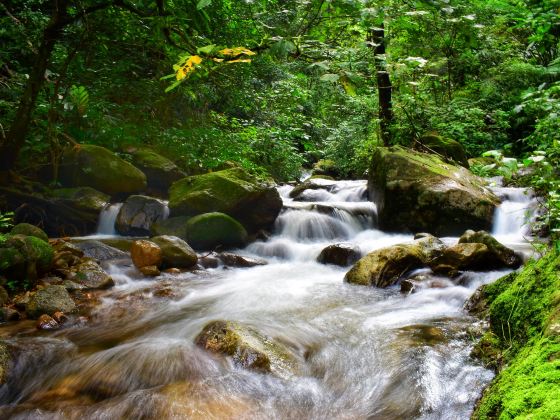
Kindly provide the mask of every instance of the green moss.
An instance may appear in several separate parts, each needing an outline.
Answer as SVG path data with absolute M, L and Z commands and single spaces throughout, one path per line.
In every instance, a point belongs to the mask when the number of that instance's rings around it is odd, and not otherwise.
M 48 236 L 43 230 L 36 226 L 26 223 L 20 223 L 13 227 L 10 233 L 15 235 L 19 234 L 36 237 L 48 243 Z
M 94 189 L 90 187 L 79 187 L 75 188 L 63 188 L 52 190 L 52 196 L 58 198 L 72 201 L 77 208 L 85 210 L 95 210 L 99 211 L 104 208 L 106 204 L 110 201 L 110 196 Z
M 196 249 L 214 249 L 218 247 L 235 247 L 244 245 L 247 240 L 247 233 L 245 229 L 239 222 L 223 213 L 215 212 L 200 215 L 193 217 L 187 223 L 187 242 Z
M 447 158 L 452 160 L 465 167 L 468 167 L 468 163 L 465 150 L 461 144 L 457 141 L 434 134 L 429 134 L 420 138 L 420 143 L 435 152 Z
M 520 273 L 509 275 L 484 288 L 484 296 L 490 303 L 489 312 L 491 329 L 476 347 L 488 350 L 486 355 L 496 361 L 502 357 L 504 366 L 485 393 L 473 415 L 473 419 L 511 419 L 515 418 L 552 419 L 560 418 L 560 329 L 557 323 L 560 311 L 560 253 L 553 251 L 539 260 L 530 262 Z M 485 347 L 485 341 L 491 340 L 491 344 Z

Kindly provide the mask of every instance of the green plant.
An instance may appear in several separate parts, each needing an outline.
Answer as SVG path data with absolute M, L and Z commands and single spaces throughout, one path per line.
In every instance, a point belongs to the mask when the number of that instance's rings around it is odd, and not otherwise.
M 12 226 L 13 228 L 13 223 L 14 213 L 12 212 L 0 212 L 0 233 L 8 231 Z

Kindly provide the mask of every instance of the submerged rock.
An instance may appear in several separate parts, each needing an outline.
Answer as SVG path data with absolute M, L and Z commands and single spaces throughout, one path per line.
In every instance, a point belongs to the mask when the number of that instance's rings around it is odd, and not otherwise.
M 330 245 L 323 249 L 317 258 L 317 262 L 324 264 L 331 264 L 345 267 L 353 264 L 361 258 L 361 252 L 359 248 L 351 244 L 342 243 Z
M 210 250 L 220 247 L 231 248 L 244 246 L 248 239 L 248 234 L 244 227 L 237 221 L 224 213 L 214 212 L 200 215 L 193 217 L 187 223 L 187 241 L 196 249 L 206 249 Z
M 196 253 L 188 243 L 177 237 L 163 235 L 151 238 L 151 241 L 160 247 L 162 255 L 162 268 L 190 268 L 196 265 L 198 258 Z
M 82 144 L 65 150 L 60 169 L 60 178 L 63 184 L 70 187 L 88 186 L 110 195 L 127 194 L 137 193 L 145 190 L 147 185 L 146 177 L 144 173 L 109 150 L 99 146 Z
M 172 216 L 193 216 L 205 213 L 219 212 L 224 213 L 236 219 L 251 233 L 270 228 L 276 219 L 282 207 L 282 201 L 277 190 L 271 185 L 261 182 L 238 167 L 226 170 L 188 177 L 174 183 L 169 190 L 170 197 L 169 206 Z
M 64 286 L 56 285 L 52 285 L 38 290 L 30 296 L 29 300 L 25 306 L 26 312 L 30 318 L 38 318 L 40 315 L 45 314 L 51 316 L 56 312 L 72 313 L 76 311 L 76 306 Z
M 137 240 L 132 243 L 131 252 L 131 257 L 134 264 L 137 268 L 141 268 L 149 266 L 160 266 L 163 261 L 162 250 L 159 245 L 152 241 L 146 240 Z
M 134 195 L 127 198 L 120 209 L 116 220 L 115 227 L 118 233 L 129 236 L 145 236 L 149 235 L 152 224 L 157 222 L 166 218 L 168 214 L 168 210 L 166 204 L 162 201 L 151 197 L 139 195 Z
M 264 373 L 271 373 L 280 377 L 288 378 L 299 373 L 299 366 L 296 358 L 287 347 L 263 335 L 252 328 L 237 322 L 227 321 L 214 321 L 205 326 L 195 340 L 195 344 L 210 352 L 230 357 L 235 367 L 254 370 Z
M 458 235 L 470 228 L 481 229 L 489 229 L 492 224 L 494 212 L 500 200 L 484 186 L 484 181 L 464 168 L 445 163 L 436 156 L 407 150 L 400 147 L 391 148 L 377 148 L 373 156 L 368 186 L 370 197 L 377 204 L 379 227 L 384 230 L 393 231 L 427 232 L 440 236 L 449 236 Z

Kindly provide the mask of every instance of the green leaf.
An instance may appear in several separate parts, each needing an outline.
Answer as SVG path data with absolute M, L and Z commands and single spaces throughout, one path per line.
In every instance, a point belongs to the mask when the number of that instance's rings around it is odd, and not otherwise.
M 182 81 L 181 80 L 177 80 L 165 89 L 165 93 L 167 93 L 174 89 L 182 83 Z
M 199 0 L 197 4 L 197 10 L 200 10 L 208 6 L 212 3 L 212 0 Z

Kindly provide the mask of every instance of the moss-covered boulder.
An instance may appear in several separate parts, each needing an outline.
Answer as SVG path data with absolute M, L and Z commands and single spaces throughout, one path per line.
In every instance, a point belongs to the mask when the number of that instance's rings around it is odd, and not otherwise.
M 116 219 L 115 226 L 118 233 L 127 236 L 146 236 L 150 234 L 150 229 L 153 223 L 165 219 L 168 214 L 168 210 L 166 204 L 161 200 L 151 197 L 140 195 L 132 195 L 126 199 L 120 209 Z
M 429 236 L 410 243 L 400 244 L 375 250 L 359 260 L 345 276 L 344 281 L 353 284 L 378 287 L 388 287 L 396 283 L 406 273 L 418 268 L 429 265 L 432 260 L 440 255 L 446 247 L 439 239 Z
M 309 179 L 294 187 L 290 192 L 289 196 L 297 200 L 301 200 L 303 195 L 305 191 L 310 190 L 319 190 L 321 189 L 330 192 L 335 185 L 333 181 L 317 178 Z
M 52 285 L 38 290 L 32 294 L 25 306 L 27 314 L 30 318 L 37 319 L 40 315 L 45 314 L 52 316 L 57 312 L 71 313 L 76 311 L 76 305 L 68 293 L 65 287 L 61 285 Z
M 122 159 L 109 150 L 99 146 L 83 144 L 64 150 L 60 172 L 60 180 L 66 186 L 71 187 L 88 186 L 110 195 L 129 194 L 140 192 L 146 189 L 147 183 L 145 174 L 140 170 L 128 162 Z
M 239 222 L 224 213 L 212 212 L 192 217 L 187 223 L 187 241 L 196 249 L 200 249 L 207 250 L 221 247 L 225 248 L 240 247 L 246 244 L 248 237 L 247 231 Z
M 198 258 L 196 253 L 187 242 L 177 237 L 171 236 L 164 235 L 151 238 L 151 241 L 161 248 L 162 256 L 162 268 L 191 268 L 196 265 Z
M 90 187 L 77 187 L 73 188 L 61 188 L 52 190 L 51 195 L 60 201 L 77 209 L 90 212 L 98 216 L 110 200 L 110 196 L 95 189 Z
M 499 265 L 510 268 L 517 268 L 521 265 L 522 261 L 521 257 L 513 250 L 502 244 L 486 231 L 480 231 L 476 232 L 472 230 L 468 230 L 459 238 L 459 243 L 481 243 L 487 246 L 490 252 L 495 256 L 497 265 Z
M 469 163 L 467 157 L 466 151 L 462 144 L 452 139 L 431 133 L 423 136 L 419 139 L 419 143 L 429 152 L 434 152 L 445 158 L 446 160 L 454 162 L 464 167 L 469 168 Z
M 448 248 L 438 257 L 431 262 L 431 268 L 435 273 L 442 274 L 449 276 L 455 276 L 459 271 L 466 270 L 487 270 L 497 268 L 494 259 L 494 255 L 485 244 L 479 243 L 460 243 Z
M 126 151 L 132 155 L 132 163 L 146 175 L 148 187 L 161 192 L 166 193 L 173 182 L 177 181 L 188 175 L 180 169 L 176 164 L 167 158 L 147 148 L 130 148 Z
M 238 322 L 226 321 L 213 321 L 204 327 L 195 340 L 196 345 L 212 353 L 228 356 L 236 367 L 253 370 L 264 373 L 270 373 L 283 378 L 289 378 L 299 373 L 298 360 L 290 349 L 269 337 L 265 336 L 254 329 Z
M 48 237 L 46 233 L 40 228 L 36 226 L 32 225 L 28 223 L 20 223 L 11 228 L 10 234 L 15 235 L 33 236 L 38 238 L 48 243 Z
M 239 221 L 249 232 L 254 233 L 261 229 L 267 229 L 272 226 L 282 207 L 282 201 L 278 192 L 273 185 L 263 183 L 239 168 L 230 169 L 201 175 L 188 177 L 174 183 L 169 190 L 170 197 L 169 206 L 172 216 L 193 216 L 204 213 L 217 212 L 225 213 Z
M 488 230 L 492 224 L 494 212 L 500 200 L 484 186 L 484 181 L 463 167 L 447 164 L 436 156 L 404 149 L 400 147 L 377 148 L 373 156 L 368 186 L 370 198 L 377 204 L 379 228 L 390 231 L 428 232 L 438 236 L 458 236 L 467 229 Z
M 87 258 L 71 268 L 66 277 L 66 279 L 80 285 L 82 289 L 109 289 L 115 285 L 113 278 L 107 274 L 99 264 L 93 260 Z
M 312 175 L 321 175 L 336 178 L 340 176 L 340 172 L 336 164 L 333 160 L 326 159 L 322 159 L 318 161 L 313 165 Z
M 155 222 L 151 225 L 150 231 L 152 236 L 157 236 L 166 235 L 178 237 L 184 240 L 187 240 L 187 223 L 190 217 L 186 216 L 181 216 L 177 217 L 171 217 L 164 220 L 159 220 Z
M 34 236 L 10 235 L 0 246 L 0 265 L 2 272 L 7 273 L 15 279 L 20 280 L 26 279 L 33 282 L 40 276 L 46 273 L 51 269 L 54 257 L 54 251 L 48 243 Z

